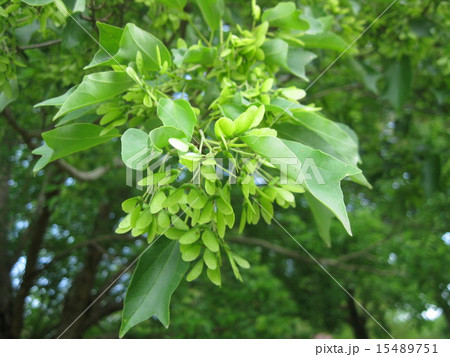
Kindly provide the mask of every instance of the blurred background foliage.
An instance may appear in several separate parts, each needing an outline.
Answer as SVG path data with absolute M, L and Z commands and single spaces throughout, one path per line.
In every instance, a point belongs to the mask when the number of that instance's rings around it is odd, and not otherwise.
M 332 247 L 327 249 L 319 237 L 305 200 L 298 197 L 297 208 L 277 213 L 276 218 L 395 338 L 441 338 L 450 337 L 450 289 L 449 138 L 450 10 L 448 1 L 428 0 L 399 0 L 307 91 L 306 103 L 316 103 L 328 118 L 347 124 L 358 133 L 365 174 L 373 186 L 372 191 L 346 182 L 343 187 L 355 237 L 348 237 L 337 221 L 332 227 Z M 97 51 L 97 44 L 70 18 L 64 15 L 55 4 L 35 8 L 16 0 L 0 2 L 0 110 L 1 163 L 0 180 L 0 337 L 48 338 L 57 336 L 99 296 L 98 301 L 65 333 L 64 337 L 117 338 L 123 297 L 131 273 L 127 270 L 105 294 L 100 296 L 146 246 L 145 240 L 111 234 L 120 215 L 120 202 L 138 191 L 125 185 L 125 169 L 111 161 L 120 151 L 118 140 L 53 164 L 33 177 L 31 169 L 36 159 L 30 150 L 40 144 L 40 133 L 51 128 L 52 113 L 45 107 L 34 109 L 33 104 L 64 92 L 88 73 L 82 69 Z M 323 337 L 346 338 L 387 338 L 387 334 L 279 226 L 262 223 L 228 237 L 237 252 L 249 259 L 253 267 L 244 273 L 244 284 L 225 275 L 220 290 L 202 279 L 189 284 L 183 282 L 172 298 L 171 325 L 168 331 L 155 320 L 146 321 L 129 332 L 127 338 L 304 338 Z M 196 6 L 190 1 L 183 11 L 169 6 L 167 1 L 148 0 L 78 1 L 64 1 L 78 23 L 96 38 L 96 20 L 119 26 L 132 22 L 162 39 L 169 48 L 181 37 L 194 44 L 198 39 L 193 24 L 204 33 L 208 31 Z M 350 44 L 390 5 L 392 1 L 328 0 L 298 2 L 305 18 L 316 19 L 313 26 L 324 26 Z M 250 1 L 226 0 L 225 29 L 241 25 L 250 26 Z M 313 50 L 319 55 L 307 68 L 308 78 L 315 80 L 341 53 L 325 47 Z M 286 74 L 281 80 L 305 89 L 308 84 Z M 277 1 L 260 1 L 261 9 L 276 5 Z

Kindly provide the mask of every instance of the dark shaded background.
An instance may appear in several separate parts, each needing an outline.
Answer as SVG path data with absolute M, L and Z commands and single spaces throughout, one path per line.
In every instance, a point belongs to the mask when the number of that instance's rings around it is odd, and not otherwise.
M 299 196 L 296 209 L 277 209 L 276 217 L 297 240 L 396 338 L 444 338 L 450 335 L 450 284 L 449 149 L 448 97 L 450 66 L 449 30 L 450 20 L 449 2 L 433 0 L 398 1 L 360 40 L 310 88 L 305 102 L 320 105 L 328 118 L 348 124 L 359 135 L 364 173 L 373 186 L 372 191 L 347 182 L 343 185 L 355 237 L 348 237 L 336 221 L 332 228 L 332 247 L 327 249 L 319 237 L 305 200 Z M 33 177 L 32 168 L 36 160 L 30 150 L 40 144 L 40 132 L 50 129 L 54 112 L 46 108 L 33 109 L 35 103 L 60 94 L 82 79 L 83 69 L 98 47 L 70 18 L 65 19 L 53 5 L 31 9 L 23 3 L 20 8 L 1 18 L 0 59 L 17 60 L 18 98 L 4 109 L 0 123 L 0 337 L 45 338 L 56 337 L 107 287 L 146 246 L 145 240 L 119 236 L 112 233 L 121 215 L 120 202 L 136 193 L 135 189 L 125 186 L 125 168 L 113 165 L 120 150 L 118 141 L 103 145 L 50 166 Z M 156 320 L 146 321 L 129 332 L 127 337 L 166 338 L 237 338 L 388 337 L 385 332 L 346 295 L 339 286 L 310 259 L 281 228 L 263 223 L 249 228 L 242 235 L 230 234 L 228 238 L 237 250 L 251 262 L 252 268 L 244 273 L 244 283 L 238 283 L 230 274 L 223 276 L 223 288 L 216 288 L 204 279 L 188 284 L 183 282 L 172 298 L 171 327 L 167 330 Z M 179 10 L 163 8 L 156 0 L 91 2 L 95 7 L 73 16 L 96 37 L 95 19 L 119 26 L 131 21 L 161 38 L 169 48 L 181 36 L 191 43 L 197 42 L 195 33 Z M 350 43 L 389 5 L 390 1 L 325 0 L 300 2 L 304 13 L 330 17 L 332 30 Z M 64 337 L 114 338 L 118 336 L 123 296 L 130 277 L 127 271 L 114 286 L 65 333 Z M 249 18 L 250 1 L 227 1 L 226 24 L 232 26 Z M 340 54 L 331 50 L 317 50 L 318 57 L 306 71 L 313 80 Z M 190 4 L 185 9 L 200 28 L 207 31 L 196 7 Z M 307 84 L 285 75 L 281 80 L 306 89 Z M 1 68 L 1 80 L 14 78 L 14 71 Z M 262 8 L 274 6 L 277 1 L 257 1 Z

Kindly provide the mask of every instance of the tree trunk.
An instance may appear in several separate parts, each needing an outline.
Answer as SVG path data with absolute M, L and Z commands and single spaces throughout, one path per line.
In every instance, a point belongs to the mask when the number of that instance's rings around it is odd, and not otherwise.
M 73 280 L 73 283 L 66 296 L 60 322 L 58 335 L 61 335 L 61 338 L 81 338 L 84 333 L 92 323 L 90 316 L 90 310 L 84 312 L 92 302 L 94 298 L 92 292 L 95 289 L 98 266 L 101 261 L 103 253 L 97 245 L 89 245 L 87 249 L 86 258 L 83 267 Z M 106 206 L 102 206 L 99 212 L 93 232 L 93 237 L 109 232 L 112 228 L 108 224 L 108 210 Z M 94 305 L 92 309 L 97 308 Z
M 12 163 L 10 159 L 12 152 L 13 144 L 13 140 L 9 132 L 5 131 L 3 141 L 3 147 L 0 158 L 2 163 L 2 167 L 0 171 L 0 248 L 0 334 L 0 338 L 11 338 L 12 337 L 12 290 L 10 276 L 10 258 L 8 255 L 8 230 L 9 224 L 8 220 L 9 204 L 9 181 L 11 177 Z
M 25 237 L 27 246 L 26 257 L 26 265 L 25 270 L 20 287 L 15 297 L 13 307 L 12 336 L 18 339 L 21 335 L 23 326 L 23 319 L 25 304 L 25 298 L 28 296 L 30 288 L 34 285 L 37 276 L 36 269 L 38 261 L 39 253 L 42 247 L 47 229 L 51 213 L 50 209 L 48 205 L 49 200 L 59 194 L 59 188 L 47 192 L 47 183 L 43 183 L 40 196 L 36 208 L 36 218 L 27 229 L 25 233 Z M 61 178 L 52 183 L 58 186 L 61 182 Z M 51 171 L 47 177 L 53 177 Z
M 347 303 L 349 310 L 349 318 L 350 322 L 354 335 L 355 339 L 368 339 L 369 335 L 366 326 L 366 321 L 365 317 L 359 314 L 354 300 L 350 297 L 349 295 L 347 299 Z M 353 295 L 355 293 L 349 292 Z

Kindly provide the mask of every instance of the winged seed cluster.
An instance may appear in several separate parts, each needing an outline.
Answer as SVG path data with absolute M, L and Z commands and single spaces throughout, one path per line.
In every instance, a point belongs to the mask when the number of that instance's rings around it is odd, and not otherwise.
M 281 3 L 263 12 L 252 2 L 254 24 L 251 29 L 242 29 L 238 24 L 235 32 L 224 32 L 220 17 L 213 23 L 205 17 L 210 28 L 219 30 L 211 40 L 202 39 L 189 47 L 181 37 L 171 51 L 156 37 L 131 23 L 121 28 L 98 22 L 100 47 L 87 69 L 110 68 L 86 75 L 81 83 L 63 95 L 38 104 L 59 107 L 54 119 L 59 121 L 57 128 L 43 134 L 45 144 L 34 152 L 42 156 L 34 170 L 39 170 L 49 162 L 121 136 L 121 157 L 127 168 L 145 173 L 139 185 L 145 187 L 143 195 L 128 199 L 121 204 L 125 215 L 115 232 L 147 237 L 149 244 L 161 235 L 178 243 L 182 261 L 192 263 L 186 280 L 194 280 L 204 272 L 214 284 L 221 285 L 221 267 L 228 261 L 237 279 L 242 280 L 239 268 L 249 268 L 249 263 L 232 251 L 226 240 L 226 229 L 242 232 L 247 224 L 256 224 L 262 219 L 270 225 L 274 211 L 274 202 L 284 208 L 295 205 L 294 193 L 304 193 L 315 216 L 322 237 L 329 242 L 328 222 L 334 214 L 351 233 L 339 182 L 346 177 L 361 184 L 368 184 L 357 165 L 359 161 L 357 139 L 349 127 L 332 122 L 316 112 L 319 108 L 298 103 L 306 93 L 295 86 L 285 86 L 276 74 L 283 72 L 307 81 L 305 68 L 316 56 L 304 48 L 303 38 L 310 25 L 291 2 Z M 322 182 L 313 179 L 298 181 L 302 163 L 309 159 L 313 160 L 316 169 L 323 177 Z M 235 207 L 241 207 L 240 216 L 236 218 Z

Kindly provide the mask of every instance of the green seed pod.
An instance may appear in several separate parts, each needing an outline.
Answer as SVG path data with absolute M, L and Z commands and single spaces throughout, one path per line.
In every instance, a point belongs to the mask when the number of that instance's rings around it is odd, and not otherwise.
M 277 195 L 279 197 L 283 200 L 289 203 L 294 203 L 295 201 L 295 197 L 292 192 L 282 188 L 276 187 Z
M 189 226 L 178 216 L 172 216 L 171 219 L 173 227 L 178 229 L 186 231 L 189 230 Z
M 140 73 L 142 74 L 144 71 L 144 62 L 142 54 L 140 51 L 137 51 L 136 56 L 136 66 Z
M 241 257 L 234 253 L 231 253 L 232 257 L 237 264 L 242 268 L 245 269 L 249 269 L 250 267 L 250 263 L 245 259 Z
M 206 180 L 205 183 L 205 190 L 210 196 L 214 195 L 216 191 L 216 187 L 215 182 Z
M 245 206 L 244 204 L 243 209 L 241 215 L 239 228 L 238 232 L 241 233 L 242 233 L 245 227 L 247 218 L 247 211 Z
M 131 213 L 130 220 L 130 226 L 134 228 L 135 226 L 136 228 L 136 223 L 141 211 L 141 206 L 139 205 L 135 207 Z
M 138 228 L 136 227 L 132 229 L 131 234 L 133 237 L 137 237 L 147 232 L 147 227 L 143 228 Z
M 194 266 L 188 274 L 186 278 L 187 281 L 190 282 L 198 278 L 201 274 L 203 270 L 204 265 L 203 260 L 199 260 Z
M 111 110 L 106 114 L 103 116 L 100 122 L 100 125 L 106 125 L 111 122 L 117 119 L 123 115 L 123 113 L 121 109 L 115 109 Z
M 262 105 L 255 111 L 253 118 L 253 120 L 250 126 L 250 128 L 253 128 L 258 126 L 261 122 L 264 116 L 265 111 L 265 107 L 266 106 Z
M 198 258 L 201 252 L 202 247 L 199 245 L 190 245 L 182 254 L 182 259 L 187 262 L 190 262 Z
M 270 97 L 270 96 L 266 94 L 262 94 L 261 96 L 260 94 L 260 101 L 265 105 L 270 105 L 271 102 Z
M 193 226 L 197 225 L 201 214 L 201 210 L 199 209 L 193 209 L 193 213 L 191 219 L 191 225 Z
M 214 284 L 218 286 L 221 286 L 221 277 L 219 268 L 217 267 L 215 270 L 207 269 L 207 275 L 210 281 Z
M 209 229 L 205 229 L 205 230 L 202 235 L 202 240 L 204 244 L 210 251 L 214 252 L 218 252 L 220 247 L 219 248 L 219 243 L 217 238 L 215 234 Z
M 168 209 L 169 213 L 173 214 L 173 215 L 177 214 L 180 208 L 178 204 L 174 204 L 176 205 L 169 206 Z
M 158 186 L 161 186 L 169 184 L 173 182 L 177 179 L 181 172 L 182 171 L 175 169 L 173 169 L 169 171 L 171 172 L 167 172 L 163 173 L 165 174 L 163 178 L 158 181 Z
M 272 87 L 274 82 L 273 78 L 268 78 L 262 83 L 261 88 L 261 92 L 264 93 L 268 92 Z
M 208 201 L 204 208 L 201 210 L 199 211 L 201 212 L 199 217 L 198 220 L 198 224 L 206 224 L 212 221 L 214 210 L 213 202 L 212 201 Z
M 235 125 L 235 133 L 237 134 L 241 134 L 248 130 L 253 122 L 255 112 L 259 108 L 253 105 L 252 105 L 243 113 L 238 116 L 234 121 Z
M 216 212 L 217 226 L 217 231 L 220 238 L 223 238 L 225 235 L 226 228 L 224 215 L 219 211 Z
M 255 213 L 252 218 L 252 224 L 257 224 L 260 218 L 260 207 L 256 201 L 255 202 L 254 200 L 252 205 Z
M 243 281 L 237 265 L 231 254 L 231 252 L 227 252 L 227 254 L 230 264 L 232 268 L 233 273 L 238 281 Z
M 217 259 L 214 253 L 209 250 L 210 249 L 205 249 L 203 256 L 203 259 L 206 265 L 209 269 L 215 270 L 217 267 Z
M 257 48 L 255 52 L 255 56 L 258 61 L 264 61 L 265 57 L 265 53 L 264 52 L 261 48 Z
M 163 203 L 166 199 L 167 198 L 163 191 L 157 191 L 154 195 L 151 201 L 150 206 L 150 212 L 154 214 L 160 211 L 163 207 Z
M 156 220 L 153 220 L 149 227 L 147 235 L 147 241 L 149 245 L 155 239 L 156 235 L 157 224 Z
M 153 219 L 153 215 L 151 214 L 149 206 L 140 213 L 138 218 L 137 219 L 136 224 L 136 228 L 141 229 L 147 230 L 148 226 L 149 226 Z
M 261 197 L 260 200 L 259 200 L 262 207 L 261 210 L 261 214 L 263 218 L 267 224 L 271 224 L 271 222 L 274 212 L 272 203 L 268 199 Z
M 158 213 L 157 220 L 158 226 L 162 227 L 163 229 L 167 229 L 171 224 L 170 217 L 168 213 L 164 210 L 162 210 Z
M 233 213 L 233 211 L 231 207 L 231 205 L 227 204 L 223 199 L 219 198 L 217 199 L 216 200 L 216 204 L 218 211 L 225 215 L 229 215 Z
M 121 107 L 118 101 L 114 101 L 112 102 L 108 102 L 103 104 L 98 107 L 96 111 L 98 115 L 102 115 L 106 114 L 112 110 L 120 109 Z
M 232 138 L 234 134 L 235 130 L 235 121 L 234 123 L 231 119 L 224 117 L 222 117 L 216 121 L 214 128 L 215 132 L 217 138 L 224 136 L 227 138 Z
M 152 98 L 148 95 L 144 96 L 143 100 L 143 104 L 147 107 L 149 108 L 153 107 L 153 102 Z
M 206 180 L 211 181 L 216 181 L 217 179 L 217 175 L 214 167 L 212 166 L 204 166 L 204 164 L 201 168 L 201 174 Z
M 257 5 L 255 1 L 252 1 L 252 15 L 255 21 L 258 21 L 260 19 L 261 13 L 261 8 Z
M 200 232 L 198 228 L 194 228 L 192 229 L 191 229 L 181 236 L 179 241 L 181 245 L 182 244 L 191 244 L 197 241 L 200 237 Z
M 203 157 L 199 154 L 195 153 L 189 153 L 182 155 L 179 160 L 180 163 L 188 168 L 188 170 L 192 172 L 196 170 L 198 167 L 202 158 Z
M 293 86 L 291 87 L 285 88 L 281 90 L 282 95 L 287 98 L 293 101 L 297 101 L 305 97 L 306 96 L 306 92 L 302 89 L 299 89 Z
M 181 238 L 181 237 L 185 232 L 185 230 L 181 230 L 174 227 L 170 227 L 164 231 L 164 235 L 168 238 L 172 240 L 177 240 Z
M 241 183 L 241 190 L 243 194 L 243 195 L 247 200 L 249 196 L 249 188 L 250 184 L 248 183 Z
M 226 215 L 224 216 L 226 224 L 227 224 L 230 229 L 233 228 L 235 221 L 235 216 L 234 211 L 232 214 Z
M 118 234 L 122 234 L 127 232 L 131 230 L 132 229 L 130 221 L 131 215 L 132 214 L 128 214 L 122 219 L 117 228 L 115 232 Z
M 256 213 L 253 208 L 251 204 L 250 203 L 246 203 L 247 210 L 246 214 L 247 218 L 247 224 L 252 224 L 253 218 L 253 217 Z

